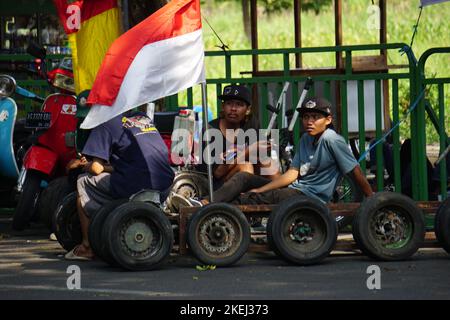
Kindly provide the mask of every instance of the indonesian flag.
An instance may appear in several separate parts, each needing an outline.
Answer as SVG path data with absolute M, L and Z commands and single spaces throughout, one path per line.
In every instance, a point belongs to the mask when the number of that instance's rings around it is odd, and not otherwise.
M 72 61 L 75 85 L 75 90 L 77 94 L 84 90 L 92 88 L 97 73 L 108 49 L 116 38 L 120 37 L 121 31 L 120 15 L 116 0 L 80 0 L 76 1 L 64 0 L 53 0 L 63 27 L 68 37 L 69 44 L 72 51 Z
M 115 41 L 108 51 L 96 78 L 88 99 L 88 103 L 93 105 L 80 128 L 86 129 L 93 128 L 128 110 L 149 102 L 171 95 L 205 81 L 204 64 L 204 49 L 202 37 L 200 6 L 199 0 L 173 0 L 128 31 Z

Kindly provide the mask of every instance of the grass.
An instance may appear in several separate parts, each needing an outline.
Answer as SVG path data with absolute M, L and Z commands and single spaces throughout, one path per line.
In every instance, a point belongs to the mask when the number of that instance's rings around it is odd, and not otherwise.
M 238 2 L 230 1 L 222 2 L 208 1 L 202 7 L 202 14 L 209 22 L 222 40 L 231 50 L 250 49 L 251 45 L 243 30 L 241 7 Z M 417 59 L 429 48 L 436 47 L 450 46 L 450 34 L 447 23 L 450 19 L 450 1 L 440 4 L 424 7 L 418 29 L 413 46 L 413 50 Z M 374 44 L 379 42 L 379 29 L 367 28 L 367 21 L 372 18 L 369 9 L 370 1 L 366 0 L 343 1 L 343 45 Z M 258 15 L 258 39 L 260 48 L 289 48 L 294 47 L 294 30 L 293 9 L 270 15 L 264 13 L 263 8 L 259 8 Z M 419 12 L 418 1 L 390 0 L 387 5 L 387 37 L 388 43 L 395 43 L 400 42 L 409 44 Z M 301 17 L 302 21 L 302 47 L 334 46 L 334 17 L 333 6 L 328 6 L 317 16 L 312 12 L 303 12 Z M 440 55 L 429 59 L 426 66 L 426 77 L 450 77 L 450 65 L 449 55 Z M 303 63 L 305 67 L 313 68 L 334 66 L 334 54 L 304 54 Z M 223 60 L 215 58 L 206 58 L 206 78 L 218 78 L 224 76 Z M 220 50 L 217 46 L 222 45 L 207 23 L 203 21 L 203 35 L 206 50 Z M 233 76 L 240 77 L 240 71 L 251 71 L 251 58 L 233 58 Z M 260 70 L 282 69 L 282 60 L 263 55 L 260 59 Z M 400 88 L 400 99 L 403 113 L 409 106 L 409 87 L 403 84 Z M 406 59 L 397 52 L 390 52 L 388 59 L 389 64 L 404 64 Z M 446 123 L 450 123 L 450 89 L 448 84 L 445 89 L 446 113 Z M 437 142 L 437 136 L 432 126 L 427 126 L 427 143 Z M 215 107 L 216 95 L 215 90 L 208 90 L 208 100 L 215 114 Z M 409 136 L 409 126 L 407 121 L 401 128 L 402 139 Z M 201 104 L 200 89 L 196 88 L 194 92 L 194 100 L 195 104 Z M 437 100 L 436 88 L 432 88 L 429 97 L 432 102 Z M 180 102 L 186 101 L 186 95 L 180 94 Z M 291 66 L 294 65 L 294 57 L 290 57 Z M 450 135 L 449 127 L 446 133 Z

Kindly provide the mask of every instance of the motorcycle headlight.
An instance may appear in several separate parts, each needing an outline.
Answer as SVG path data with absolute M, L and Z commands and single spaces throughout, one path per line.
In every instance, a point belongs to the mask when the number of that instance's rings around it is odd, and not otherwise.
M 16 83 L 14 79 L 10 76 L 6 75 L 0 75 L 0 97 L 8 97 L 12 95 L 15 91 L 16 87 Z
M 71 92 L 75 92 L 74 78 L 73 80 L 73 78 L 66 75 L 60 73 L 56 73 L 55 78 L 53 84 L 54 86 Z

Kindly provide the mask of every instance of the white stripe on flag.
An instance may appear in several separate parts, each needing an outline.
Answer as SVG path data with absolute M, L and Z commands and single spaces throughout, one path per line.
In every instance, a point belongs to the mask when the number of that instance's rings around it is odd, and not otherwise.
M 113 106 L 93 105 L 81 126 L 82 129 L 91 129 L 107 121 L 124 112 L 151 101 L 175 94 L 194 85 L 205 81 L 204 62 L 204 49 L 201 29 L 181 36 L 156 42 L 145 46 L 140 50 L 131 64 L 125 76 Z

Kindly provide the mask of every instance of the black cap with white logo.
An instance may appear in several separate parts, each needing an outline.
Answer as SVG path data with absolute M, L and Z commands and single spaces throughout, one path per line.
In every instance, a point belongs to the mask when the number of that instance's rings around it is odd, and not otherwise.
M 306 98 L 301 107 L 299 110 L 300 117 L 301 116 L 305 113 L 310 112 L 315 112 L 320 113 L 326 116 L 328 116 L 332 115 L 331 107 L 331 103 L 327 100 L 323 98 L 319 97 L 314 97 L 310 98 Z
M 226 100 L 230 100 L 234 99 L 243 101 L 249 105 L 251 105 L 251 96 L 250 92 L 248 88 L 242 85 L 229 85 L 225 87 L 224 86 L 223 94 L 218 96 L 221 99 L 225 101 Z

